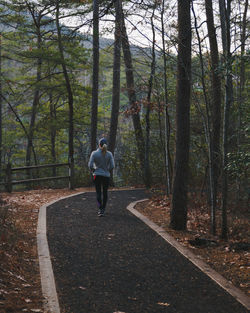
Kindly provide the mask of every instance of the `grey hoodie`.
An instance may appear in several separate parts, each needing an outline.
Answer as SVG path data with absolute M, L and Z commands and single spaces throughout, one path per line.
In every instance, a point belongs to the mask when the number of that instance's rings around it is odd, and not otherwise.
M 110 177 L 110 172 L 114 167 L 114 159 L 112 153 L 108 151 L 107 151 L 105 155 L 99 147 L 97 150 L 92 152 L 89 161 L 88 165 L 90 169 L 90 170 L 94 170 L 93 176 L 94 175 L 98 175 L 108 177 Z

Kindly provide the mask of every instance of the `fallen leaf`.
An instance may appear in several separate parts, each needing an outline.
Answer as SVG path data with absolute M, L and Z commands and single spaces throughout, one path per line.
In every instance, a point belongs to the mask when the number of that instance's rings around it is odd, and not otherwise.
M 163 306 L 170 306 L 170 304 L 168 303 L 159 302 L 156 304 Z

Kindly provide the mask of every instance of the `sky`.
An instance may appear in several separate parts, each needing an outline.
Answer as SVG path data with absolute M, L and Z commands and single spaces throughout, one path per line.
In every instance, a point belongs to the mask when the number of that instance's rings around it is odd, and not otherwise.
M 152 10 L 138 10 L 137 4 L 130 3 L 123 8 L 125 12 L 128 12 L 128 16 L 126 20 L 126 25 L 129 39 L 131 44 L 144 47 L 152 47 L 152 30 L 150 22 L 150 18 L 152 14 Z M 173 53 L 177 53 L 177 47 L 173 45 L 177 42 L 175 39 L 177 34 L 176 30 L 177 20 L 177 0 L 165 0 L 165 3 L 169 6 L 164 15 L 164 22 L 166 43 L 173 43 L 172 46 L 166 46 L 166 49 Z M 204 51 L 209 50 L 209 44 L 207 36 L 206 16 L 204 10 L 204 1 L 197 0 L 193 2 L 195 12 L 199 29 L 199 34 L 201 38 L 207 38 L 202 42 Z M 100 19 L 100 33 L 102 37 L 114 39 L 114 16 L 110 15 L 106 15 Z M 79 29 L 80 32 L 93 34 L 92 33 L 91 25 L 92 13 L 87 16 L 84 16 L 84 20 L 80 20 L 80 18 L 72 18 L 64 19 L 64 23 L 69 26 L 77 26 L 83 23 L 89 24 Z M 160 31 L 161 30 L 160 11 L 158 8 L 155 12 L 154 22 L 156 33 L 156 48 L 162 49 L 162 39 Z M 236 49 L 240 42 L 236 40 L 236 32 L 238 31 L 232 29 L 232 50 Z M 217 25 L 219 25 L 218 17 L 219 15 L 217 2 L 213 2 L 214 15 Z M 238 7 L 235 5 L 232 9 L 232 16 L 233 16 L 243 10 L 243 5 Z M 221 51 L 220 38 L 220 28 L 217 28 L 217 39 L 219 44 L 219 48 Z M 198 51 L 197 46 L 194 39 L 193 44 L 194 51 Z M 192 21 L 194 20 L 193 13 L 191 10 Z
M 128 12 L 129 15 L 126 20 L 126 25 L 129 38 L 130 42 L 135 45 L 146 47 L 152 46 L 152 31 L 150 23 L 150 17 L 152 13 L 152 10 L 147 12 L 141 10 L 141 11 L 136 10 L 133 4 L 125 6 L 124 10 Z M 110 15 L 106 15 L 99 21 L 100 31 L 101 35 L 106 38 L 114 38 L 114 33 L 113 29 L 114 25 L 114 16 Z M 79 18 L 73 18 L 63 19 L 63 22 L 68 26 L 76 26 L 82 23 L 87 21 L 91 21 L 92 17 L 92 13 L 86 16 L 84 21 Z M 176 22 L 176 18 L 175 9 L 172 9 L 170 13 L 165 19 L 165 25 Z M 155 26 L 161 28 L 159 17 L 160 15 L 159 10 L 155 14 L 156 18 L 154 20 Z M 162 46 L 162 41 L 160 32 L 156 32 L 156 41 L 159 46 Z M 90 25 L 88 25 L 79 29 L 83 33 L 87 32 L 92 33 Z M 168 30 L 168 36 L 172 36 L 174 31 L 174 28 Z M 176 1 L 171 1 L 174 7 L 176 5 Z

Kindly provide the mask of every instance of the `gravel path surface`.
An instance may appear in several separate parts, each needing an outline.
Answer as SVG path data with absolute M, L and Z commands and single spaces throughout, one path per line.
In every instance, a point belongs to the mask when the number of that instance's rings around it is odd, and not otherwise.
M 47 208 L 48 239 L 60 306 L 62 313 L 124 313 L 154 313 L 159 312 L 198 313 L 243 313 L 247 312 L 245 308 L 209 278 L 147 226 L 126 210 L 127 205 L 137 200 L 149 197 L 143 190 L 126 190 L 124 191 L 109 191 L 109 198 L 106 217 L 97 217 L 95 193 L 87 193 L 75 196 L 59 201 Z

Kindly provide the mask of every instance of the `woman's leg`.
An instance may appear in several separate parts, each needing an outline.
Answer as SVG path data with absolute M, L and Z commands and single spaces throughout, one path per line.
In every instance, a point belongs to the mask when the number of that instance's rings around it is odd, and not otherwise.
M 102 184 L 102 177 L 100 176 L 96 176 L 94 180 L 96 191 L 96 195 L 98 207 L 99 210 L 101 210 L 102 206 L 102 188 L 101 190 Z
M 106 206 L 108 198 L 108 193 L 109 181 L 109 177 L 102 177 L 103 193 L 103 202 L 102 209 L 104 213 Z

